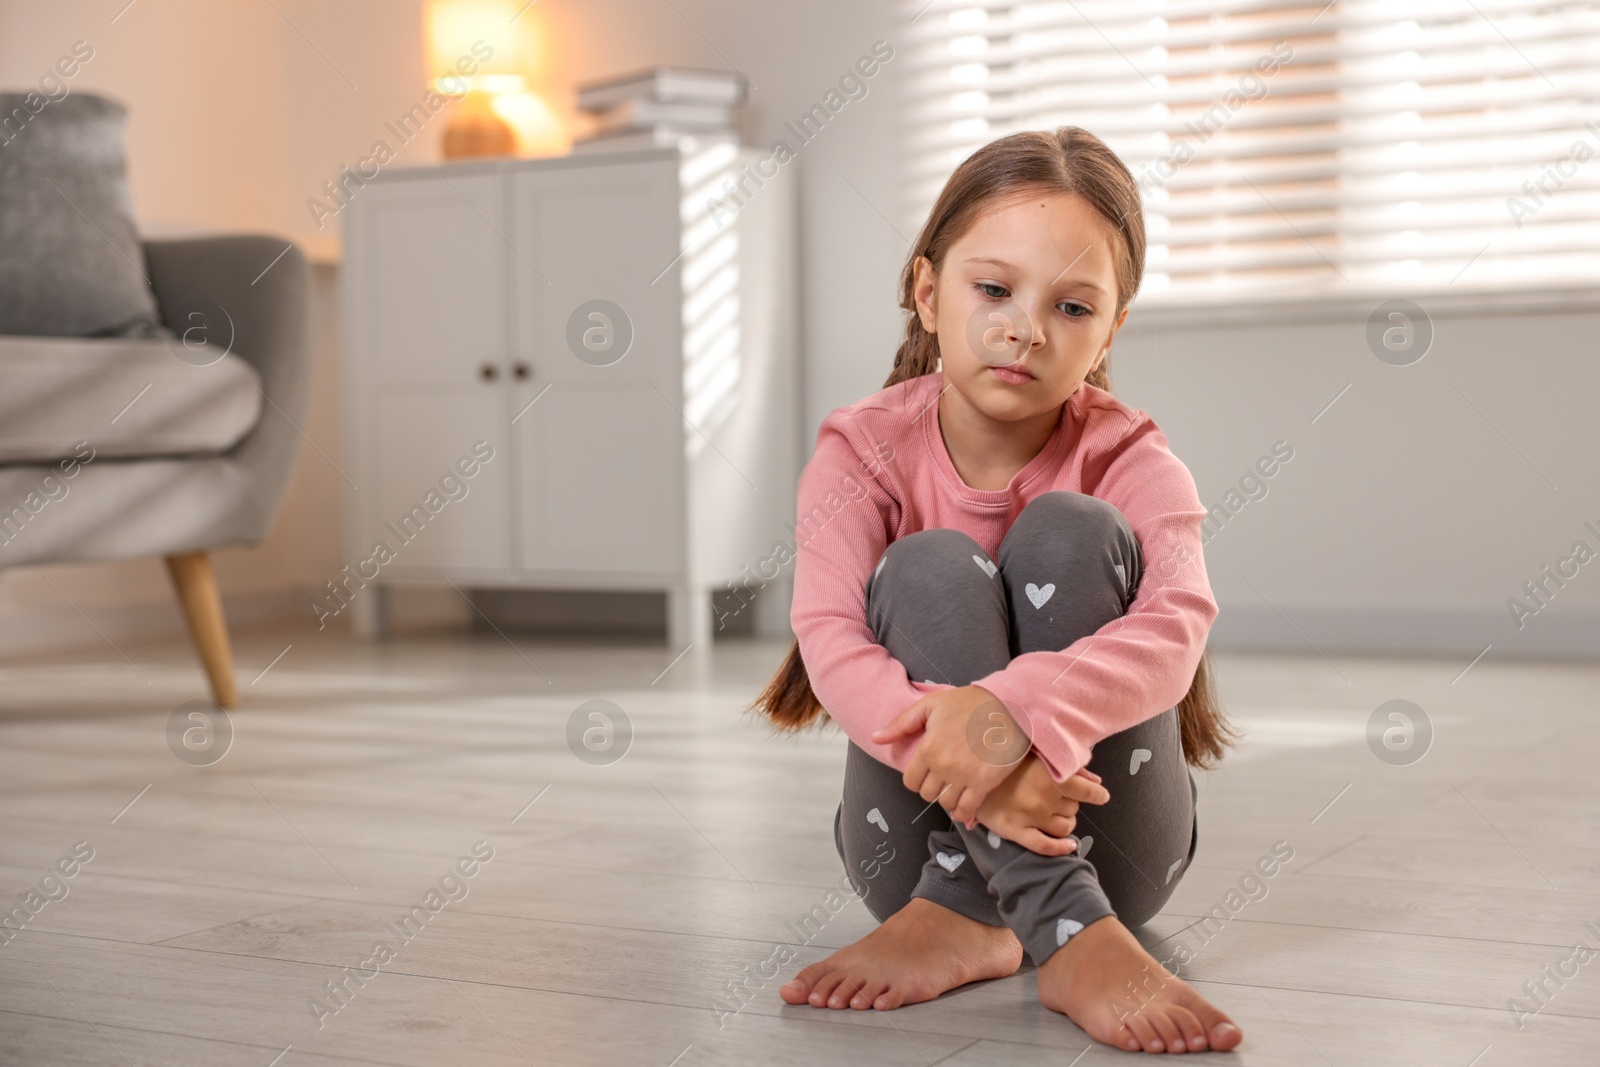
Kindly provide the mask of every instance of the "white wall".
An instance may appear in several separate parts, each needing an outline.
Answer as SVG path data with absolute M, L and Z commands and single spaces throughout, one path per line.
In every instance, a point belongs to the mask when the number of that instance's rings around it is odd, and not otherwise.
M 1207 569 L 1223 610 L 1213 629 L 1215 641 L 1301 648 L 1438 649 L 1464 654 L 1461 667 L 1491 643 L 1488 658 L 1526 652 L 1600 652 L 1600 560 L 1585 567 L 1519 630 L 1505 603 L 1582 539 L 1599 552 L 1600 528 L 1600 477 L 1594 465 L 1594 405 L 1600 393 L 1600 366 L 1593 357 L 1600 313 L 1489 313 L 1420 299 L 1435 328 L 1433 346 L 1419 363 L 1394 367 L 1376 359 L 1365 341 L 1366 308 L 1317 317 L 1285 311 L 1232 325 L 1141 324 L 1135 311 L 1114 347 L 1113 384 L 1125 400 L 1150 412 L 1193 473 L 1203 501 L 1214 506 L 1278 439 L 1291 443 L 1295 457 L 1268 481 L 1266 496 L 1245 504 L 1206 544 Z
M 1435 349 L 1414 368 L 1388 368 L 1366 351 L 1359 311 L 1327 323 L 1270 318 L 1234 325 L 1160 323 L 1133 314 L 1114 351 L 1116 391 L 1157 418 L 1211 503 L 1280 437 L 1293 443 L 1297 457 L 1209 544 L 1206 561 L 1223 608 L 1216 639 L 1324 648 L 1434 644 L 1468 654 L 1600 646 L 1600 565 L 1586 568 L 1521 633 L 1512 628 L 1504 601 L 1600 520 L 1592 428 L 1596 314 L 1522 315 L 1438 311 Z M 74 85 L 112 93 L 129 104 L 131 177 L 138 214 L 147 230 L 266 230 L 288 234 L 322 256 L 334 252 L 332 229 L 315 230 L 305 203 L 342 166 L 365 155 L 388 121 L 420 98 L 426 73 L 417 0 L 276 0 L 274 5 L 178 0 L 107 0 L 49 5 L 0 0 L 0 85 L 26 85 L 81 37 L 97 52 Z M 571 84 L 659 63 L 741 68 L 756 86 L 741 119 L 747 142 L 766 147 L 878 39 L 903 43 L 902 9 L 886 0 L 778 5 L 715 0 L 542 0 L 526 13 L 542 42 L 535 86 L 572 124 Z M 907 246 L 896 116 L 899 67 L 893 62 L 812 141 L 797 151 L 801 186 L 805 447 L 825 413 L 881 387 L 901 331 L 894 286 Z M 279 524 L 262 549 L 223 554 L 223 581 L 232 612 L 277 610 L 338 567 L 340 479 L 307 449 Z M 48 572 L 78 605 L 109 627 L 148 626 L 152 613 L 176 626 L 160 566 L 147 563 L 0 573 L 0 634 L 97 640 L 39 578 Z M 335 273 L 319 271 L 319 371 L 307 434 L 337 463 Z M 401 150 L 402 165 L 438 158 L 433 131 Z M 1313 426 L 1309 421 L 1348 381 L 1353 387 Z M 1485 409 L 1492 427 L 1453 388 Z

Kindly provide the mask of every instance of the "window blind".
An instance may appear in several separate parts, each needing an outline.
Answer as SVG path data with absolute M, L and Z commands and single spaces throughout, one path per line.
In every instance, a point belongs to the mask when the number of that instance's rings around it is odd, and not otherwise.
M 1600 56 L 1600 4 L 1519 0 L 1210 0 L 906 0 L 909 95 L 905 109 L 910 225 L 919 228 L 948 174 L 972 150 L 1005 133 L 1070 124 L 1088 128 L 1120 155 L 1141 186 L 1149 247 L 1141 302 L 1178 305 L 1248 298 L 1582 284 L 1600 279 L 1600 159 Z

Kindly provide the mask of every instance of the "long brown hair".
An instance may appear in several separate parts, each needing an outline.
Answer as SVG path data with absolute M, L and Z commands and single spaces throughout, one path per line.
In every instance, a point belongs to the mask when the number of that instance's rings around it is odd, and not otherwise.
M 926 256 L 937 273 L 950 246 L 964 234 L 984 209 L 998 199 L 1041 191 L 1070 193 L 1084 198 L 1110 226 L 1114 238 L 1118 299 L 1114 322 L 1138 291 L 1145 261 L 1145 235 L 1139 191 L 1127 167 L 1101 140 L 1080 127 L 1064 126 L 1051 131 L 1025 131 L 1005 136 L 977 150 L 957 167 L 944 186 L 907 259 L 900 281 L 900 306 L 911 314 L 884 388 L 934 372 L 940 363 L 937 336 L 926 331 L 915 308 L 914 279 L 917 260 Z M 1203 651 L 1189 689 L 1178 706 L 1182 750 L 1188 764 L 1205 768 L 1219 760 L 1238 735 L 1226 721 L 1215 692 L 1208 651 Z M 781 730 L 798 730 L 827 719 L 814 692 L 796 639 L 778 670 L 751 706 Z M 1084 378 L 1089 384 L 1110 392 L 1109 354 Z

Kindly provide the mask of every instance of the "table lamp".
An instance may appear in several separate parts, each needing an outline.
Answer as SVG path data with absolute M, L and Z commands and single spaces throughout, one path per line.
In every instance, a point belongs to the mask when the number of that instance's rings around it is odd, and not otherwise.
M 519 52 L 518 5 L 508 0 L 431 0 L 427 9 L 427 41 L 433 89 L 458 101 L 443 139 L 443 154 L 447 159 L 514 155 L 517 145 L 516 131 L 495 111 L 495 96 L 525 93 L 528 82 L 521 72 Z

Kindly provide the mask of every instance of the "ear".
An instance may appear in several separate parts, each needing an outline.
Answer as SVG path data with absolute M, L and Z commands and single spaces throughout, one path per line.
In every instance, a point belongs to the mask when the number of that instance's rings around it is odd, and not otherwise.
M 919 319 L 925 331 L 930 334 L 935 334 L 937 321 L 935 300 L 937 288 L 937 273 L 931 261 L 925 256 L 918 256 L 914 263 L 913 294 Z
M 1116 334 L 1126 320 L 1130 308 L 1124 307 L 1112 327 L 1105 342 L 1090 369 L 1092 371 L 1100 366 L 1109 354 Z

